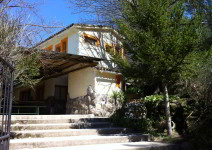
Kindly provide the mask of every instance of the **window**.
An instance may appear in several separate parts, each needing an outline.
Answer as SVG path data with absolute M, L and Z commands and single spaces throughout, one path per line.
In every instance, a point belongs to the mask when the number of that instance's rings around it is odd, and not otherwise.
M 20 100 L 23 101 L 28 101 L 32 100 L 31 93 L 30 89 L 28 90 L 22 91 L 20 94 Z
M 55 51 L 60 52 L 67 52 L 68 50 L 68 38 L 67 37 L 65 38 L 64 39 L 60 41 L 60 43 L 55 46 Z
M 44 49 L 47 50 L 53 50 L 53 46 L 51 46 L 53 45 L 49 46 L 46 48 Z
M 90 44 L 91 45 L 101 46 L 100 45 L 100 39 L 94 36 L 84 33 L 84 40 L 85 42 Z
M 115 53 L 119 54 L 123 59 L 124 56 L 124 52 L 123 47 L 122 49 L 120 45 L 116 45 L 115 48 Z
M 86 37 L 85 40 L 85 42 L 91 44 L 92 45 L 96 45 L 97 40 L 92 38 Z
M 112 52 L 114 54 L 119 54 L 123 59 L 124 55 L 124 51 L 121 47 L 120 45 L 113 46 L 113 45 L 106 43 L 105 44 L 105 50 L 106 52 L 111 53 Z
M 62 46 L 61 52 L 67 52 L 68 50 L 68 38 L 63 38 L 65 39 L 61 40 L 61 48 Z
M 112 45 L 106 44 L 105 45 L 105 51 L 109 53 L 114 50 Z
M 60 52 L 61 52 L 61 44 L 60 43 L 55 46 L 55 51 Z
M 115 53 L 120 54 L 121 54 L 121 47 L 118 45 L 116 45 L 115 48 Z
M 68 43 L 64 42 L 62 44 L 62 52 L 66 52 L 67 50 L 67 44 Z
M 67 87 L 65 86 L 55 86 L 55 98 L 57 99 L 66 100 L 67 98 Z

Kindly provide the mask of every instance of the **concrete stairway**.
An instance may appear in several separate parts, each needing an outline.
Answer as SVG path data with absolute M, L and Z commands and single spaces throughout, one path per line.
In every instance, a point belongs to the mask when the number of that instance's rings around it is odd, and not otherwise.
M 14 138 L 10 140 L 10 150 L 27 149 L 33 149 L 31 150 L 41 149 L 45 150 L 50 149 L 54 150 L 65 149 L 83 149 L 84 144 L 84 148 L 88 146 L 93 147 L 91 146 L 105 145 L 105 147 L 115 144 L 117 145 L 125 143 L 132 144 L 131 142 L 149 141 L 149 135 L 143 134 L 133 133 L 132 130 L 125 128 L 114 127 L 109 118 L 101 118 L 95 117 L 91 115 L 43 115 L 35 116 L 26 115 L 18 116 L 12 116 L 12 134 Z M 112 149 L 113 145 L 112 147 L 108 149 Z

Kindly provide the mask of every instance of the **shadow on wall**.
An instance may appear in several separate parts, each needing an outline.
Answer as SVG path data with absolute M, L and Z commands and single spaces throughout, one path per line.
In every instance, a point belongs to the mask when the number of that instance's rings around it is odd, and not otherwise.
M 111 57 L 109 53 L 107 52 L 106 51 L 106 47 L 105 45 L 109 43 L 109 45 L 114 45 L 118 42 L 112 37 L 111 33 L 108 35 L 103 34 L 100 32 L 95 32 L 86 34 L 85 32 L 81 34 L 80 39 L 81 37 L 80 44 L 80 53 L 78 54 L 93 57 L 101 58 L 104 60 L 99 62 L 99 66 L 102 67 L 110 68 L 114 68 L 115 65 L 110 60 Z M 86 40 L 85 34 L 87 35 L 91 34 L 90 36 L 94 37 L 94 39 L 92 40 Z M 97 38 L 99 42 L 95 41 Z

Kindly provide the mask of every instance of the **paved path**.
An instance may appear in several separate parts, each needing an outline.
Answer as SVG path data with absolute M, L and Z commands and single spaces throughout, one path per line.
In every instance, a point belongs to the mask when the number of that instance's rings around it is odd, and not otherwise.
M 174 145 L 157 142 L 146 142 L 142 141 L 144 142 L 140 142 L 124 143 L 120 143 L 106 144 L 88 145 L 79 146 L 63 147 L 45 148 L 32 149 L 35 150 L 174 150 Z M 25 150 L 32 150 L 30 149 L 22 149 Z

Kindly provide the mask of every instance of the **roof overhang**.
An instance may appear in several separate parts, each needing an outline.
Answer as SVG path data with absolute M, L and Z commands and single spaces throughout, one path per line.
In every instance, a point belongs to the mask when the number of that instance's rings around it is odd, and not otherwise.
M 98 65 L 98 61 L 100 61 L 103 59 L 90 57 L 84 56 L 76 55 L 64 53 L 59 52 L 42 50 L 41 53 L 41 58 L 40 60 L 43 66 L 42 73 L 44 77 L 43 79 L 46 79 L 53 78 L 68 74 L 68 73 L 76 71 L 89 67 L 94 67 Z
M 98 30 L 109 31 L 116 35 L 116 37 L 120 38 L 118 39 L 123 39 L 123 37 L 114 29 L 110 27 L 101 25 L 96 25 L 80 24 L 72 24 L 64 28 L 58 32 L 49 37 L 43 41 L 37 44 L 35 47 L 37 47 L 50 40 L 59 35 L 60 35 L 66 31 L 73 28 L 78 29 L 94 30 Z

